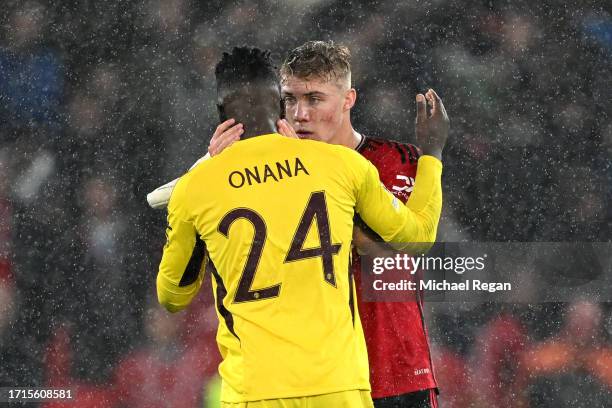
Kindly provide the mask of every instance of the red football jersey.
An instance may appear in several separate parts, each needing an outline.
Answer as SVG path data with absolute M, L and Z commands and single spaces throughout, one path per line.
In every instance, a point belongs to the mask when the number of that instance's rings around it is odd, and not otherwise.
M 422 297 L 414 302 L 364 302 L 358 290 L 359 311 L 367 345 L 370 368 L 370 378 L 373 398 L 383 398 L 437 387 L 434 375 L 426 328 L 424 321 Z M 356 150 L 376 166 L 382 183 L 399 199 L 406 202 L 413 188 L 420 151 L 413 145 L 373 138 L 364 136 Z M 353 250 L 352 270 L 359 288 L 361 283 L 360 276 L 361 272 L 359 255 Z

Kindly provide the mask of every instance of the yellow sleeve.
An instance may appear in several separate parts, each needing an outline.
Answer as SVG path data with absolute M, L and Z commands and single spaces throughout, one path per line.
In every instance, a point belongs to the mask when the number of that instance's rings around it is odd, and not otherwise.
M 199 237 L 193 223 L 189 218 L 185 191 L 187 182 L 179 182 L 173 192 L 168 208 L 168 226 L 166 230 L 167 240 L 163 250 L 163 254 L 158 273 L 156 282 L 158 299 L 160 304 L 173 313 L 181 310 L 188 306 L 201 287 L 204 274 L 204 266 L 206 262 L 206 251 L 204 243 Z
M 380 182 L 378 172 L 372 164 L 368 163 L 366 174 L 357 194 L 357 211 L 364 222 L 387 242 L 397 244 L 393 246 L 398 249 L 412 249 L 420 252 L 425 251 L 432 245 L 421 245 L 435 242 L 442 204 L 441 178 L 442 166 L 441 162 L 432 156 L 422 156 L 418 162 L 417 173 L 413 191 L 406 205 L 391 194 Z

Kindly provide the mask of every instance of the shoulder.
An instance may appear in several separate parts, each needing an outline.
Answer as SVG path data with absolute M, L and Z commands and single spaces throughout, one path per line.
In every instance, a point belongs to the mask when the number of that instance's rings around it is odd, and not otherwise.
M 364 135 L 361 144 L 357 147 L 357 151 L 376 165 L 383 162 L 387 165 L 393 164 L 399 167 L 406 166 L 416 166 L 418 159 L 422 154 L 419 148 L 413 144 L 398 142 L 397 141 Z
M 331 144 L 319 141 L 307 140 L 302 140 L 298 142 L 303 145 L 309 146 L 316 155 L 320 157 L 323 155 L 332 160 L 347 160 L 365 164 L 367 164 L 367 160 L 364 159 L 364 156 L 355 150 L 342 145 Z
M 422 154 L 419 148 L 412 144 L 372 137 L 365 136 L 362 145 L 358 147 L 358 151 L 375 166 L 378 171 L 381 182 L 397 197 L 405 202 L 412 191 L 416 177 L 418 159 Z
M 306 163 L 310 163 L 328 176 L 337 180 L 351 181 L 355 185 L 359 185 L 360 181 L 374 168 L 373 164 L 355 150 L 341 145 L 329 144 L 321 141 L 301 140 L 300 157 L 304 159 Z
M 180 213 L 182 219 L 187 219 L 187 212 L 188 214 L 187 206 L 189 202 L 190 190 L 190 186 L 195 173 L 195 169 L 188 172 L 179 178 L 173 189 L 169 199 L 168 208 L 169 213 Z

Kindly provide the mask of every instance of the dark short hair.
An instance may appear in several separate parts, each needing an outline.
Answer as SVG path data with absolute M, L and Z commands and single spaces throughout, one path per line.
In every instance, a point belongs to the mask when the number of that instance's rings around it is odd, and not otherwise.
M 258 82 L 268 82 L 275 85 L 279 84 L 277 70 L 272 61 L 269 51 L 253 47 L 234 47 L 231 53 L 224 52 L 220 62 L 216 65 L 215 72 L 218 93 L 236 86 Z
M 326 81 L 350 78 L 351 68 L 350 63 L 351 57 L 349 49 L 345 46 L 336 44 L 332 41 L 309 41 L 291 51 L 281 66 L 281 80 L 285 80 L 290 76 L 306 79 L 313 78 L 318 78 Z

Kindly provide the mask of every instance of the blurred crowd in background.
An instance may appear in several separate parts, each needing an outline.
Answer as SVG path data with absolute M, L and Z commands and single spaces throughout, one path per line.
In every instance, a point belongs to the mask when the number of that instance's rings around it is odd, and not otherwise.
M 433 87 L 441 95 L 451 118 L 452 133 L 445 153 L 444 210 L 439 239 L 449 241 L 573 241 L 609 242 L 612 222 L 612 118 L 611 89 L 612 19 L 609 1 L 476 1 L 440 0 L 403 2 L 304 0 L 276 1 L 162 0 L 106 1 L 69 0 L 65 1 L 5 1 L 1 7 L 0 48 L 0 384 L 8 386 L 47 386 L 76 388 L 80 407 L 191 407 L 204 405 L 219 359 L 214 338 L 217 323 L 208 286 L 187 313 L 170 317 L 156 305 L 154 282 L 164 240 L 165 213 L 147 208 L 145 193 L 183 173 L 205 150 L 218 122 L 213 68 L 223 51 L 244 43 L 272 50 L 279 62 L 287 51 L 310 39 L 331 39 L 349 46 L 353 56 L 353 81 L 359 97 L 352 115 L 355 128 L 364 134 L 412 143 L 415 93 Z M 612 405 L 612 305 L 577 298 L 573 303 L 507 304 L 429 304 L 428 319 L 443 407 L 567 407 Z

